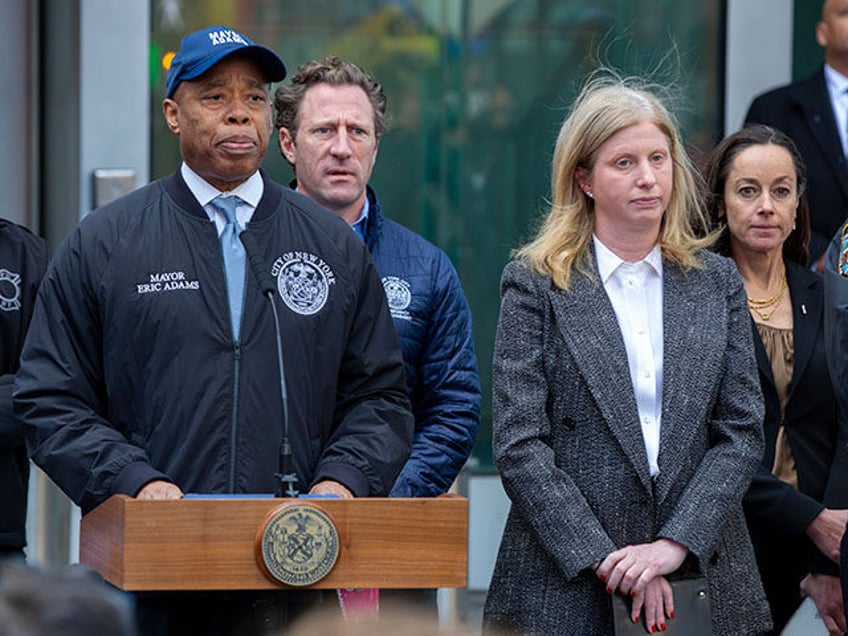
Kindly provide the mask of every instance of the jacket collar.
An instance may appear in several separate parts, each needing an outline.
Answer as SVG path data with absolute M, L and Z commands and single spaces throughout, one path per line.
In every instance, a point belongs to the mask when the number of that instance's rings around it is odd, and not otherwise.
M 185 211 L 192 215 L 208 221 L 208 216 L 188 187 L 178 170 L 162 180 L 162 186 L 167 194 Z M 260 221 L 271 216 L 278 208 L 283 197 L 283 188 L 268 177 L 264 170 L 260 169 L 264 187 L 262 196 L 250 222 Z
M 369 214 L 366 222 L 365 237 L 365 243 L 370 253 L 379 241 L 382 232 L 383 222 L 383 216 L 381 211 L 381 207 L 377 199 L 376 194 L 369 184 L 366 188 L 366 194 L 369 204 Z M 296 190 L 297 186 L 297 179 L 291 179 L 288 186 L 292 190 Z
M 369 251 L 373 251 L 374 248 L 379 241 L 382 233 L 384 219 L 382 214 L 381 207 L 374 191 L 369 184 L 366 194 L 370 207 L 365 232 L 365 244 Z
M 822 320 L 823 307 L 820 276 L 788 261 L 786 265 L 788 290 L 790 294 L 793 318 L 793 336 L 794 348 L 792 376 L 789 388 L 789 396 L 793 392 L 811 359 Z M 752 317 L 752 324 L 757 362 L 760 373 L 773 387 L 775 382 L 771 365 L 754 321 Z
M 791 100 L 796 104 L 813 139 L 828 159 L 828 164 L 832 166 L 836 179 L 844 193 L 848 196 L 848 172 L 845 168 L 845 160 L 841 143 L 841 137 L 836 123 L 824 74 L 824 68 L 822 65 L 814 75 L 788 86 L 787 93 Z

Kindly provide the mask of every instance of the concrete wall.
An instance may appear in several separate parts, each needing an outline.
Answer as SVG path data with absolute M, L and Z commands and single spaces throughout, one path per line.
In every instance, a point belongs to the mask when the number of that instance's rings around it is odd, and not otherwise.
M 149 50 L 150 34 L 150 7 L 147 1 L 84 0 L 81 4 L 80 34 L 80 68 L 81 94 L 80 129 L 86 132 L 81 139 L 80 158 L 80 210 L 82 215 L 93 209 L 92 192 L 92 178 L 94 170 L 129 170 L 135 173 L 134 188 L 149 182 L 150 94 Z
M 726 56 L 726 72 L 725 133 L 729 134 L 739 129 L 753 97 L 771 88 L 792 81 L 793 0 L 728 0 L 728 24 Z
M 26 0 L 4 0 L 0 5 L 0 83 L 4 88 L 4 95 L 0 103 L 0 137 L 3 141 L 0 153 L 0 192 L 4 193 L 0 207 L 0 216 L 28 226 L 37 230 L 37 202 L 35 188 L 35 169 L 38 156 L 37 147 L 37 124 L 36 111 L 30 106 L 37 101 L 37 52 L 35 28 L 38 12 L 37 3 Z
M 149 78 L 150 0 L 43 0 L 39 2 L 13 0 L 13 4 L 40 6 L 42 30 L 33 30 L 32 37 L 39 40 L 38 94 L 30 99 L 23 109 L 25 113 L 39 113 L 36 131 L 32 132 L 29 145 L 42 147 L 35 175 L 43 233 L 53 251 L 81 217 L 91 211 L 93 175 L 96 170 L 119 169 L 132 171 L 129 189 L 143 185 L 149 180 L 150 134 L 150 82 Z M 42 472 L 35 470 L 31 479 L 28 518 L 28 556 L 33 562 L 65 563 L 77 561 L 79 512 Z M 19 179 L 27 173 L 25 165 L 12 165 L 9 171 L 0 170 L 0 179 Z M 9 117 L 0 117 L 1 131 L 17 123 Z M 10 8 L 7 0 L 0 9 L 0 18 Z M 5 100 L 0 100 L 0 113 L 6 113 Z M 5 25 L 0 19 L 0 32 L 5 32 Z

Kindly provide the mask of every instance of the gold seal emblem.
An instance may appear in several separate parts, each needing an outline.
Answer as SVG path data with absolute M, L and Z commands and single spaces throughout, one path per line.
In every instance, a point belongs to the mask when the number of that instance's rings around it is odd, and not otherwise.
M 336 563 L 339 550 L 339 540 L 337 531 L 331 519 L 322 511 L 314 506 L 297 503 L 288 503 L 280 506 L 270 513 L 258 537 L 259 548 L 257 556 L 269 576 L 287 585 L 300 587 L 314 584 L 326 576 Z

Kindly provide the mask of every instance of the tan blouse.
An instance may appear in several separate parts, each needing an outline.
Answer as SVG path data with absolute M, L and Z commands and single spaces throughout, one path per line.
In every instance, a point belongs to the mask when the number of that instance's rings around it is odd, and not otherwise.
M 792 376 L 794 361 L 794 336 L 792 328 L 777 328 L 760 322 L 756 322 L 757 329 L 770 362 L 777 392 L 780 400 L 781 418 L 782 422 L 788 398 L 788 391 Z M 790 484 L 797 489 L 798 485 L 798 478 L 795 462 L 784 426 L 781 424 L 778 431 L 772 472 L 780 479 Z

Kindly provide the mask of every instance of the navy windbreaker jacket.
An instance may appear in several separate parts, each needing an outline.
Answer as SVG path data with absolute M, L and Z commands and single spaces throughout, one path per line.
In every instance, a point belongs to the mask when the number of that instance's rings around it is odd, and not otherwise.
M 272 493 L 283 426 L 272 309 L 260 292 L 253 268 L 247 267 L 240 338 L 232 338 L 222 257 L 216 229 L 177 172 L 89 214 L 61 245 L 42 284 L 16 385 L 15 410 L 26 422 L 31 457 L 85 512 L 115 493 L 134 494 L 151 479 L 170 479 L 186 493 Z M 407 456 L 412 430 L 400 351 L 380 282 L 364 246 L 341 220 L 312 201 L 266 179 L 263 196 L 246 230 L 258 245 L 260 266 L 272 276 L 282 328 L 293 458 L 301 492 L 322 479 L 337 480 L 358 496 L 387 494 Z

